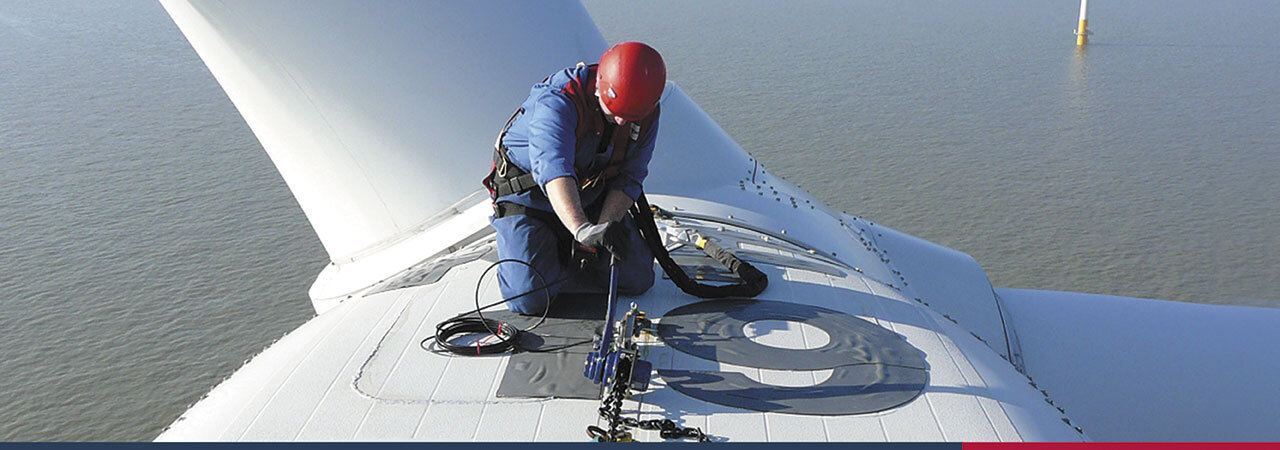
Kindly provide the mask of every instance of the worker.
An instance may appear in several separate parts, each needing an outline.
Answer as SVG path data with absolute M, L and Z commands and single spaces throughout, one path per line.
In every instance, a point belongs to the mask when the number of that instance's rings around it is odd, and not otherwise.
M 495 213 L 490 222 L 496 231 L 499 259 L 516 259 L 528 264 L 506 263 L 498 266 L 498 279 L 501 292 L 510 310 L 523 314 L 542 315 L 566 279 L 575 276 L 600 287 L 608 284 L 610 255 L 615 256 L 619 269 L 618 291 L 623 295 L 640 295 L 654 284 L 653 256 L 627 212 L 642 191 L 657 134 L 659 113 L 658 102 L 665 86 L 666 70 L 659 52 L 640 42 L 622 42 L 605 51 L 597 65 L 580 64 L 556 72 L 531 88 L 529 96 L 504 127 L 495 145 L 494 166 L 485 182 L 494 201 Z

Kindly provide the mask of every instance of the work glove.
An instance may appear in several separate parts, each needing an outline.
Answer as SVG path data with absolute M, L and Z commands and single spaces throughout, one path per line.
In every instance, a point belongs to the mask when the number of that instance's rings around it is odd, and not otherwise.
M 573 234 L 576 241 L 588 247 L 607 250 L 620 261 L 625 253 L 626 229 L 614 221 L 600 224 L 594 224 L 586 223 L 580 226 Z

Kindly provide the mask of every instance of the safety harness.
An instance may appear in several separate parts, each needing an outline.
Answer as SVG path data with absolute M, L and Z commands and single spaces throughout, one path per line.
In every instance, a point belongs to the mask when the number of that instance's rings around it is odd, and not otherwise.
M 628 429 L 658 430 L 663 439 L 691 438 L 705 443 L 711 439 L 697 427 L 678 427 L 673 420 L 639 420 L 622 416 L 622 401 L 634 391 L 646 391 L 652 367 L 649 362 L 639 359 L 638 348 L 631 338 L 640 336 L 640 323 L 649 323 L 634 304 L 624 320 L 618 340 L 612 338 L 612 312 L 617 299 L 618 266 L 615 258 L 610 268 L 609 312 L 603 334 L 588 357 L 584 375 L 608 389 L 598 413 L 608 423 L 608 429 L 593 425 L 587 427 L 588 435 L 597 441 L 614 442 L 633 440 Z M 768 287 L 767 275 L 705 238 L 698 238 L 695 245 L 713 259 L 721 263 L 741 279 L 742 283 L 723 285 L 702 284 L 691 278 L 671 257 L 657 228 L 655 216 L 670 217 L 663 210 L 650 206 L 642 191 L 629 211 L 640 235 L 666 274 L 685 293 L 702 298 L 755 297 Z M 503 141 L 510 127 L 526 111 L 521 107 L 506 121 L 494 144 L 493 166 L 483 181 L 494 202 L 495 219 L 522 214 L 542 222 L 555 234 L 562 265 L 585 267 L 597 252 L 579 245 L 554 213 L 509 202 L 498 202 L 499 198 L 531 191 L 539 187 L 532 174 L 512 162 Z M 588 174 L 578 174 L 579 190 L 589 189 L 608 181 L 617 175 L 629 151 L 653 123 L 657 110 L 641 121 L 630 123 L 623 133 L 616 132 L 617 127 L 605 122 L 594 90 L 596 65 L 589 66 L 585 84 L 574 76 L 562 91 L 579 111 L 579 119 L 575 132 L 578 141 L 593 134 L 601 137 L 595 154 L 602 154 L 612 145 L 613 151 L 604 167 L 591 167 Z M 586 207 L 586 214 L 597 216 L 604 201 Z M 491 333 L 493 327 L 481 317 L 480 325 Z M 451 335 L 453 328 L 436 331 L 438 336 Z M 473 327 L 465 330 L 480 331 Z
M 628 124 L 626 133 L 614 132 L 619 127 L 605 122 L 603 112 L 595 95 L 596 65 L 589 65 L 585 83 L 573 77 L 560 92 L 566 95 L 579 113 L 575 133 L 578 140 L 591 135 L 601 135 L 596 154 L 602 154 L 612 145 L 613 151 L 604 167 L 592 168 L 589 174 L 578 174 L 580 190 L 592 188 L 615 177 L 626 159 L 627 153 L 650 128 L 657 113 L 657 109 L 644 119 Z M 539 187 L 531 173 L 524 170 L 512 162 L 503 141 L 510 126 L 525 112 L 524 107 L 517 109 L 502 128 L 495 142 L 492 168 L 483 181 L 494 200 L 508 195 L 524 193 Z
M 703 284 L 689 277 L 669 255 L 657 230 L 654 215 L 663 215 L 663 211 L 648 204 L 642 192 L 630 212 L 642 237 L 665 272 L 682 291 L 699 298 L 754 297 L 768 287 L 767 275 L 707 239 L 699 239 L 696 246 L 738 276 L 743 282 L 738 284 L 720 285 Z M 574 76 L 562 90 L 580 114 L 575 133 L 578 140 L 594 134 L 601 136 L 596 153 L 604 153 L 612 143 L 613 151 L 605 167 L 593 168 L 586 176 L 579 175 L 579 189 L 585 190 L 608 181 L 617 175 L 626 157 L 627 152 L 649 130 L 658 114 L 658 107 L 644 119 L 629 124 L 627 133 L 616 133 L 617 126 L 606 122 L 595 93 L 596 65 L 587 65 L 586 82 Z M 508 202 L 497 202 L 498 198 L 530 191 L 539 187 L 532 174 L 512 162 L 503 141 L 510 127 L 525 111 L 523 107 L 516 110 L 503 126 L 495 141 L 492 168 L 483 181 L 494 202 L 495 218 L 517 215 L 526 215 L 546 223 L 556 236 L 561 246 L 561 262 L 569 266 L 586 264 L 586 259 L 594 258 L 594 252 L 577 245 L 571 233 L 561 225 L 555 213 Z

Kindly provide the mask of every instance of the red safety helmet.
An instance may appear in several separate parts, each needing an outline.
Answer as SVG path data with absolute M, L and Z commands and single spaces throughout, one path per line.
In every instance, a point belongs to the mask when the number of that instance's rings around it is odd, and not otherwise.
M 602 55 L 598 68 L 596 84 L 599 97 L 607 109 L 614 115 L 630 121 L 637 121 L 647 116 L 655 107 L 665 87 L 666 73 L 665 65 L 659 53 L 648 45 L 638 42 L 623 42 L 612 47 Z

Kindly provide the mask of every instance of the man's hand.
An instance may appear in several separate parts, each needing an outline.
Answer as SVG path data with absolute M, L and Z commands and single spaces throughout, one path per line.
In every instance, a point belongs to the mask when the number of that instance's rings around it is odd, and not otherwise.
M 616 222 L 605 222 L 600 224 L 593 224 L 587 223 L 582 225 L 573 233 L 575 240 L 586 246 L 594 248 L 602 248 L 608 251 L 619 260 L 623 259 L 626 241 L 625 228 Z

